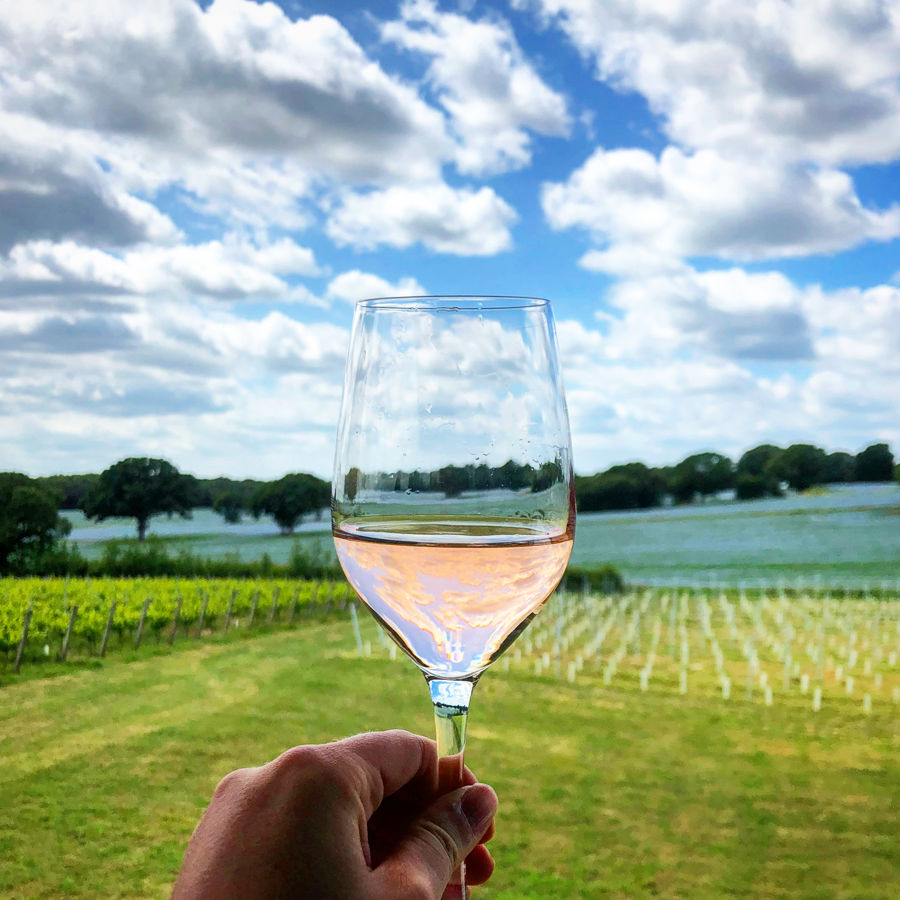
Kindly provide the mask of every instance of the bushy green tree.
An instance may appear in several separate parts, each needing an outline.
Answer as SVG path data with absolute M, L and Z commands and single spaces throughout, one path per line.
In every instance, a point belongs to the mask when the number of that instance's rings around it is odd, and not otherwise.
M 212 509 L 217 513 L 221 515 L 226 523 L 233 524 L 239 523 L 246 508 L 242 497 L 234 491 L 228 491 L 216 497 L 212 504 Z
M 471 485 L 471 481 L 470 474 L 465 467 L 451 465 L 442 467 L 439 471 L 439 482 L 440 488 L 448 498 L 459 496 L 464 491 L 470 489 Z
M 745 452 L 738 461 L 735 472 L 759 476 L 764 474 L 766 470 L 770 465 L 773 459 L 777 458 L 783 451 L 780 447 L 770 444 L 761 444 Z
M 641 463 L 631 463 L 612 467 L 606 471 L 585 477 L 577 476 L 575 480 L 576 503 L 580 512 L 607 510 L 647 508 L 661 504 L 666 487 L 665 480 L 659 470 L 650 468 Z
M 734 467 L 732 461 L 726 456 L 713 452 L 704 452 L 687 457 L 668 471 L 669 489 L 676 501 L 682 503 L 692 501 L 696 495 L 708 496 L 734 486 Z
M 292 533 L 296 526 L 305 514 L 319 511 L 330 502 L 330 484 L 312 475 L 304 473 L 291 473 L 276 481 L 264 484 L 256 493 L 251 504 L 251 511 L 257 518 L 264 513 L 271 516 L 284 534 Z
M 87 517 L 100 521 L 112 517 L 136 518 L 139 541 L 145 539 L 147 524 L 152 516 L 163 513 L 180 515 L 190 519 L 191 510 L 196 504 L 194 476 L 181 474 L 175 466 L 165 460 L 150 458 L 125 458 L 102 472 L 97 483 L 85 499 L 83 508 Z
M 0 571 L 28 571 L 40 555 L 54 548 L 58 540 L 65 536 L 70 530 L 70 523 L 58 514 L 59 494 L 42 488 L 38 482 L 21 473 L 5 472 L 0 474 Z
M 535 493 L 549 489 L 554 485 L 564 481 L 564 474 L 560 462 L 555 460 L 542 463 L 540 467 L 534 474 L 532 479 L 531 488 L 532 492 Z
M 81 509 L 86 496 L 98 481 L 100 475 L 94 474 L 78 474 L 74 475 L 58 475 L 46 476 L 34 479 L 42 489 L 48 490 L 60 496 L 59 508 L 68 510 Z
M 763 444 L 746 451 L 740 458 L 736 466 L 735 487 L 737 499 L 754 499 L 770 496 L 778 496 L 782 494 L 780 479 L 774 471 L 776 461 L 784 451 L 780 447 L 770 444 Z
M 840 451 L 830 453 L 826 455 L 823 477 L 823 482 L 827 484 L 853 482 L 856 478 L 856 460 L 853 455 Z
M 533 479 L 534 471 L 530 465 L 519 463 L 511 459 L 501 466 L 495 469 L 493 482 L 494 486 L 516 491 L 530 485 Z
M 793 489 L 797 491 L 803 491 L 815 485 L 824 483 L 826 453 L 823 449 L 809 444 L 793 444 L 786 449 L 768 468 L 773 475 L 786 482 Z
M 855 480 L 859 482 L 877 482 L 892 481 L 894 459 L 887 443 L 876 443 L 867 447 L 856 456 L 856 463 Z

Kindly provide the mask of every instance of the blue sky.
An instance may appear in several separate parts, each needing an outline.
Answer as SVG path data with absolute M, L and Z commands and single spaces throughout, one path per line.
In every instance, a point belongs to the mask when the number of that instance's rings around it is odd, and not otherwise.
M 736 455 L 756 443 L 806 441 L 854 452 L 875 439 L 900 447 L 900 8 L 898 2 L 753 2 L 727 5 L 651 0 L 515 0 L 511 2 L 257 3 L 239 0 L 108 3 L 102 18 L 90 2 L 23 5 L 0 2 L 0 455 L 0 466 L 36 474 L 99 470 L 125 455 L 161 455 L 196 474 L 269 477 L 300 469 L 329 476 L 347 334 L 354 300 L 381 293 L 503 293 L 548 296 L 554 303 L 572 423 L 576 469 L 585 473 L 633 458 L 660 465 L 705 448 Z

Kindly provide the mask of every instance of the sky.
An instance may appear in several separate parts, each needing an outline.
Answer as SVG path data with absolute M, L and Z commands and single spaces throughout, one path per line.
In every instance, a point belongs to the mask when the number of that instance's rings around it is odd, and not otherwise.
M 900 450 L 900 2 L 896 0 L 750 0 L 738 4 L 689 0 L 559 0 L 255 3 L 248 0 L 43 0 L 39 4 L 0 0 L 0 467 L 35 474 L 99 471 L 125 456 L 162 456 L 198 476 L 274 478 L 301 469 L 329 478 L 353 303 L 364 297 L 428 293 L 541 295 L 553 301 L 578 473 L 632 460 L 665 465 L 702 449 L 737 455 L 755 444 L 805 442 L 854 452 L 879 439 Z

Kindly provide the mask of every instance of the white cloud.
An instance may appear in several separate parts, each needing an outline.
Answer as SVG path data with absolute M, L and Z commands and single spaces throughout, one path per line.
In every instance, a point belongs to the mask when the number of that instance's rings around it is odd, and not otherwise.
M 871 240 L 887 240 L 900 235 L 900 205 L 881 212 L 863 207 L 847 174 L 834 170 L 786 167 L 765 159 L 726 158 L 709 149 L 689 154 L 670 146 L 657 158 L 644 150 L 598 150 L 563 183 L 543 185 L 542 202 L 547 219 L 554 228 L 582 227 L 590 231 L 597 242 L 611 246 L 609 251 L 588 253 L 582 261 L 585 267 L 619 272 L 638 255 L 655 267 L 683 256 L 716 256 L 728 259 L 761 259 L 838 251 Z
M 758 0 L 742 3 L 701 4 L 680 0 L 534 0 L 545 16 L 559 25 L 581 52 L 594 58 L 598 78 L 645 96 L 673 141 L 691 148 L 712 148 L 748 159 L 774 153 L 783 160 L 812 160 L 827 166 L 866 162 L 886 162 L 900 157 L 900 17 L 894 3 L 840 0 Z
M 156 303 L 122 314 L 0 312 L 0 359 L 11 368 L 0 381 L 0 430 L 10 436 L 5 464 L 27 471 L 94 471 L 124 455 L 161 454 L 198 473 L 274 477 L 289 469 L 311 470 L 325 476 L 329 473 L 348 334 L 345 328 L 326 323 L 304 324 L 275 311 L 258 320 L 246 320 L 223 309 L 201 309 L 191 304 Z
M 705 447 L 735 455 L 760 442 L 787 443 L 812 440 L 829 448 L 859 449 L 861 441 L 877 439 L 900 441 L 900 395 L 896 388 L 900 371 L 897 341 L 900 334 L 900 291 L 886 285 L 866 291 L 822 292 L 819 288 L 798 289 L 781 276 L 770 272 L 762 277 L 738 271 L 717 274 L 716 284 L 697 277 L 708 293 L 696 302 L 720 311 L 697 318 L 695 333 L 673 313 L 670 297 L 658 282 L 633 286 L 635 296 L 643 293 L 643 303 L 626 307 L 618 323 L 594 329 L 566 320 L 559 323 L 559 339 L 576 452 L 576 470 L 583 472 L 638 458 L 652 464 L 667 464 Z M 773 375 L 753 364 L 766 361 L 733 352 L 740 334 L 741 315 L 727 316 L 721 308 L 736 305 L 735 296 L 747 291 L 757 292 L 756 307 L 776 310 L 755 319 L 760 328 L 753 338 L 777 342 L 778 317 L 788 310 L 805 324 L 807 356 L 792 360 L 803 366 Z M 849 333 L 833 331 L 836 320 L 854 320 Z
M 337 275 L 329 284 L 326 291 L 326 296 L 333 297 L 353 303 L 363 299 L 380 297 L 423 296 L 427 293 L 415 278 L 406 277 L 394 282 L 390 282 L 374 274 L 354 269 Z
M 777 272 L 748 273 L 740 269 L 700 272 L 685 267 L 677 274 L 638 274 L 613 284 L 606 297 L 607 302 L 620 313 L 618 317 L 606 318 L 606 337 L 603 354 L 609 359 L 622 361 L 677 356 L 699 359 L 711 358 L 751 361 L 803 361 L 814 357 L 810 326 L 805 306 L 806 294 Z
M 105 163 L 107 182 L 131 193 L 152 194 L 169 185 L 179 186 L 210 212 L 258 225 L 303 226 L 309 215 L 297 204 L 315 194 L 320 183 L 376 185 L 436 178 L 454 150 L 441 113 L 420 99 L 414 88 L 391 76 L 369 58 L 337 20 L 325 15 L 291 21 L 276 4 L 218 0 L 204 10 L 190 0 L 164 0 L 147 7 L 117 0 L 104 3 L 102 16 L 88 6 L 50 0 L 35 6 L 6 4 L 0 22 L 1 68 L 0 105 L 9 114 L 36 123 Z
M 565 98 L 546 84 L 524 56 L 508 23 L 500 18 L 474 20 L 455 13 L 439 12 L 432 0 L 410 0 L 400 7 L 400 20 L 387 23 L 381 28 L 383 37 L 409 50 L 420 52 L 431 58 L 427 77 L 436 92 L 439 101 L 449 114 L 453 131 L 459 142 L 455 161 L 461 172 L 478 175 L 491 174 L 523 167 L 531 161 L 531 142 L 527 130 L 547 135 L 563 136 L 569 133 L 570 119 Z
M 0 255 L 21 241 L 46 239 L 57 240 L 68 238 L 92 242 L 100 246 L 126 246 L 147 241 L 167 244 L 175 242 L 181 235 L 170 219 L 147 201 L 135 197 L 110 182 L 96 160 L 70 135 L 62 134 L 39 122 L 0 111 L 0 134 L 4 135 L 0 148 Z
M 371 249 L 383 245 L 404 248 L 418 242 L 435 251 L 465 256 L 492 255 L 510 248 L 512 243 L 509 227 L 517 218 L 513 209 L 489 187 L 454 189 L 442 182 L 416 187 L 399 186 L 363 194 L 348 194 L 341 205 L 331 216 L 326 227 L 328 235 L 339 244 L 349 244 L 361 249 Z
M 70 242 L 33 241 L 15 246 L 5 261 L 0 257 L 0 300 L 6 294 L 14 300 L 27 296 L 57 298 L 62 295 L 88 295 L 93 304 L 100 295 L 227 300 L 266 300 L 278 302 L 301 302 L 323 305 L 304 285 L 290 283 L 280 276 L 312 276 L 322 274 L 312 252 L 286 237 L 270 243 L 264 239 L 255 244 L 240 235 L 230 234 L 221 241 L 163 247 L 145 245 L 117 254 Z
M 805 314 L 815 330 L 817 356 L 824 360 L 839 360 L 862 376 L 867 371 L 875 375 L 879 373 L 900 377 L 900 287 L 889 285 L 880 285 L 867 289 L 853 288 L 830 292 L 811 290 L 804 295 L 803 306 Z M 871 391 L 860 392 L 861 402 Z M 896 384 L 891 390 L 896 394 Z

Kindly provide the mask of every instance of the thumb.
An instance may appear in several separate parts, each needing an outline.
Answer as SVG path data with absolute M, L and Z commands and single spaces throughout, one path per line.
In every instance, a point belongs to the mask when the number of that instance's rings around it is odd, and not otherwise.
M 389 859 L 380 867 L 393 885 L 402 884 L 413 889 L 414 896 L 441 897 L 453 873 L 477 845 L 489 827 L 497 808 L 497 796 L 490 786 L 478 783 L 449 793 L 438 799 L 416 819 Z

